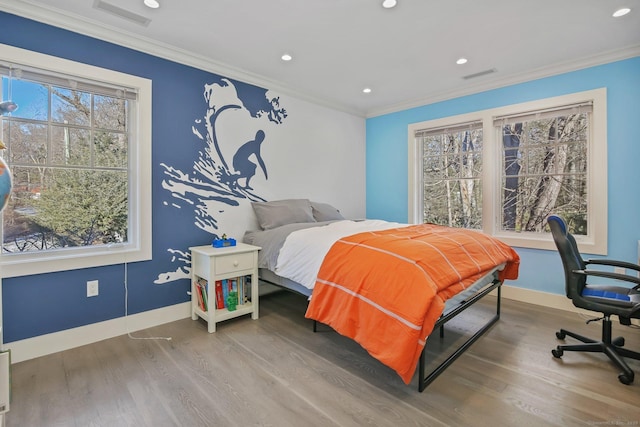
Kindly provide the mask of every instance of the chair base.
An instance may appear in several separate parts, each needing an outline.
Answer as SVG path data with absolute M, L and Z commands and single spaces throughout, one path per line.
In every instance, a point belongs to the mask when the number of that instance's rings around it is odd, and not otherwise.
M 622 372 L 618 377 L 619 381 L 626 385 L 633 383 L 634 379 L 634 373 L 629 367 L 623 358 L 624 357 L 640 360 L 640 353 L 623 348 L 625 342 L 623 337 L 611 338 L 612 324 L 609 316 L 604 316 L 602 326 L 602 341 L 597 341 L 563 329 L 556 333 L 556 337 L 563 340 L 567 336 L 572 337 L 584 343 L 575 345 L 560 345 L 551 351 L 555 358 L 561 358 L 564 351 L 574 351 L 597 352 L 606 354 L 609 358 Z

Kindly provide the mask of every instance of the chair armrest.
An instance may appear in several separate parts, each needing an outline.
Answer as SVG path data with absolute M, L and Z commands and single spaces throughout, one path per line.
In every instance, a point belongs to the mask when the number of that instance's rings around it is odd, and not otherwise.
M 622 274 L 602 271 L 596 270 L 573 270 L 574 273 L 579 274 L 590 276 L 594 276 L 608 278 L 627 282 L 636 284 L 633 289 L 637 289 L 640 288 L 640 278 L 633 276 Z
M 640 272 L 640 265 L 635 264 L 628 262 L 620 261 L 616 260 L 600 259 L 590 259 L 585 261 L 585 264 L 594 264 L 625 268 L 626 269 L 631 269 Z

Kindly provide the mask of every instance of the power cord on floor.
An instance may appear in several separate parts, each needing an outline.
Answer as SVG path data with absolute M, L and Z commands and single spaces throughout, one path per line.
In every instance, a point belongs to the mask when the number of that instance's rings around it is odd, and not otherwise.
M 125 327 L 127 334 L 130 339 L 139 340 L 162 340 L 171 341 L 173 337 L 139 337 L 133 336 L 129 330 L 128 321 L 128 264 L 125 259 L 124 266 L 124 279 L 125 301 Z

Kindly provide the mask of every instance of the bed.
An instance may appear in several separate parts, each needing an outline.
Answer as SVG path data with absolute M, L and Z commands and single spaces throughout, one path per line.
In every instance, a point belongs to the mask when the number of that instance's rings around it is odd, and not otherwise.
M 411 225 L 377 220 L 346 221 L 330 204 L 313 209 L 313 202 L 303 201 L 299 206 L 305 214 L 292 215 L 286 210 L 291 208 L 290 201 L 278 201 L 275 218 L 267 215 L 269 221 L 263 221 L 264 213 L 259 210 L 274 201 L 254 207 L 261 230 L 246 232 L 243 241 L 262 247 L 258 257 L 260 280 L 300 293 L 310 298 L 305 316 L 317 322 L 329 325 L 339 333 L 355 340 L 375 358 L 396 371 L 405 383 L 409 384 L 417 369 L 419 373 L 418 389 L 422 391 L 500 318 L 500 286 L 505 279 L 516 279 L 518 272 L 519 257 L 513 249 L 483 233 L 428 224 Z M 425 372 L 427 363 L 425 345 L 433 330 L 439 329 L 442 337 L 446 323 L 493 290 L 497 290 L 496 313 L 452 354 L 429 373 Z

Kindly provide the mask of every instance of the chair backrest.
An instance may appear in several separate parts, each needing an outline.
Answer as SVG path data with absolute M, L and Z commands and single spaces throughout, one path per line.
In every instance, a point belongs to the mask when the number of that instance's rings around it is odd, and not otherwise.
M 583 290 L 586 284 L 586 276 L 573 273 L 574 270 L 580 270 L 585 269 L 585 263 L 580 254 L 574 237 L 568 232 L 566 223 L 560 216 L 552 215 L 547 218 L 547 222 L 551 230 L 553 238 L 561 258 L 563 264 L 565 275 L 565 290 L 567 297 L 573 300 L 580 298 Z

